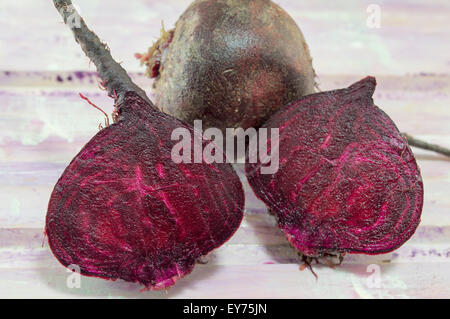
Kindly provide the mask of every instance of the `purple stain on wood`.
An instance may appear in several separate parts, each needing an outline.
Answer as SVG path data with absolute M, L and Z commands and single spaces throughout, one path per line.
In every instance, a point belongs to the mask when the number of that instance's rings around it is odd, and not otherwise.
M 74 91 L 70 90 L 66 91 L 65 90 L 57 91 L 45 91 L 44 90 L 40 91 L 40 96 L 57 97 L 72 98 L 72 97 L 78 100 L 80 99 L 79 92 Z M 104 95 L 104 94 L 96 92 L 90 92 L 88 93 L 82 94 L 88 97 L 99 97 L 103 99 L 107 100 Z M 5 94 L 11 93 L 11 95 L 18 95 L 14 92 L 5 91 Z M 1 93 L 3 91 L 0 91 L 0 95 Z
M 43 162 L 33 163 L 22 163 L 0 163 L 0 179 L 4 185 L 13 186 L 28 186 L 51 185 L 55 183 L 60 175 L 64 170 L 66 164 L 47 163 Z
M 434 239 L 436 239 L 440 237 L 446 233 L 450 233 L 449 227 L 440 227 L 442 226 L 430 227 L 425 226 L 423 227 L 419 227 L 418 231 L 417 232 L 417 236 L 421 238 Z
M 78 137 L 74 140 L 69 142 L 67 139 L 57 136 L 52 135 L 35 145 L 24 144 L 22 141 L 15 138 L 7 137 L 0 141 L 0 147 L 3 151 L 6 158 L 12 156 L 17 157 L 33 155 L 36 160 L 40 156 L 44 157 L 50 161 L 49 154 L 62 156 L 60 154 L 73 154 L 81 146 L 86 143 L 86 137 Z
M 27 130 L 35 132 L 36 134 L 41 132 L 44 127 L 45 123 L 42 121 L 37 119 L 33 119 L 29 121 L 29 125 L 27 125 Z
M 429 250 L 428 254 L 430 255 L 434 255 L 440 257 L 443 255 L 435 249 L 430 249 L 432 250 Z
M 79 81 L 83 81 L 85 78 L 89 78 L 91 82 L 92 82 L 94 78 L 98 78 L 98 77 L 97 73 L 89 71 L 74 71 L 73 74 Z
M 79 71 L 75 71 L 74 74 L 77 79 L 81 81 L 82 80 L 83 80 L 85 76 L 85 72 Z

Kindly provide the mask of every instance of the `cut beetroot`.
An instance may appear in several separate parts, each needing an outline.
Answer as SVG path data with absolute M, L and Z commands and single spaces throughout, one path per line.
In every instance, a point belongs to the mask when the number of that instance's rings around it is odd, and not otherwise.
M 65 21 L 79 17 L 82 27 L 72 28 L 76 39 L 86 53 L 94 62 L 109 93 L 117 99 L 118 122 L 102 130 L 90 140 L 68 166 L 54 188 L 49 204 L 46 220 L 46 232 L 52 252 L 64 266 L 77 265 L 83 274 L 109 279 L 121 279 L 132 282 L 138 282 L 150 289 L 161 289 L 174 284 L 176 280 L 191 272 L 197 259 L 223 244 L 237 229 L 243 217 L 244 193 L 239 179 L 229 164 L 176 164 L 171 158 L 172 147 L 178 142 L 171 140 L 171 132 L 178 128 L 187 128 L 195 138 L 202 138 L 190 126 L 157 110 L 140 89 L 132 83 L 125 71 L 112 58 L 105 46 L 87 27 L 68 1 L 54 1 Z M 205 144 L 210 141 L 198 141 Z
M 246 174 L 250 184 L 257 195 L 277 217 L 279 226 L 291 244 L 304 256 L 315 258 L 346 253 L 380 254 L 392 251 L 399 247 L 412 236 L 419 224 L 423 203 L 423 185 L 419 169 L 410 148 L 390 118 L 373 103 L 372 97 L 376 84 L 375 78 L 368 77 L 345 89 L 310 95 L 284 108 L 274 115 L 263 127 L 279 129 L 279 141 L 269 141 L 269 149 L 279 146 L 280 166 L 277 173 L 270 175 L 260 174 L 259 164 L 246 164 Z
M 293 19 L 286 12 L 270 0 L 195 0 L 177 21 L 175 29 L 168 32 L 163 31 L 160 40 L 151 47 L 148 53 L 138 56 L 147 67 L 148 76 L 157 78 L 154 82 L 157 106 L 161 110 L 191 124 L 197 119 L 203 120 L 203 128 L 213 127 L 221 129 L 259 127 L 275 112 L 282 106 L 308 94 L 314 93 L 315 77 L 309 50 L 301 31 Z

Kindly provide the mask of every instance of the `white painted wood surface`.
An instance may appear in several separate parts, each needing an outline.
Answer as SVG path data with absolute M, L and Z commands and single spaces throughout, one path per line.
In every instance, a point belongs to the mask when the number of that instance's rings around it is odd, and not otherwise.
M 79 91 L 111 113 L 113 103 L 97 86 L 94 68 L 80 50 L 49 0 L 3 0 L 0 10 L 0 297 L 31 297 L 60 298 L 83 297 L 178 298 L 326 298 L 417 298 L 450 297 L 450 160 L 427 151 L 415 150 L 425 185 L 425 202 L 421 225 L 414 237 L 398 250 L 390 254 L 375 256 L 350 255 L 339 269 L 317 267 L 318 281 L 307 271 L 300 272 L 295 252 L 291 249 L 261 202 L 256 199 L 246 183 L 246 215 L 242 226 L 230 241 L 210 255 L 208 265 L 198 265 L 192 274 L 181 280 L 167 292 L 139 292 L 140 286 L 121 281 L 111 282 L 94 278 L 82 277 L 81 288 L 68 289 L 66 282 L 69 274 L 54 258 L 43 238 L 43 227 L 47 204 L 53 186 L 67 164 L 83 145 L 97 132 L 102 115 L 78 97 Z M 376 1 L 312 1 L 285 0 L 277 2 L 294 17 L 302 29 L 310 46 L 322 90 L 344 87 L 368 74 L 377 76 L 378 86 L 374 101 L 392 117 L 400 129 L 423 139 L 450 147 L 450 62 L 449 25 L 450 5 L 448 1 L 379 1 L 382 17 L 380 29 L 369 29 L 366 24 L 368 4 Z M 114 55 L 143 87 L 150 89 L 151 82 L 138 73 L 141 69 L 132 53 L 145 50 L 159 33 L 161 18 L 169 28 L 190 2 L 186 0 L 110 1 L 76 1 L 88 23 L 109 45 Z M 375 264 L 380 267 L 380 282 L 374 288 L 369 266 Z

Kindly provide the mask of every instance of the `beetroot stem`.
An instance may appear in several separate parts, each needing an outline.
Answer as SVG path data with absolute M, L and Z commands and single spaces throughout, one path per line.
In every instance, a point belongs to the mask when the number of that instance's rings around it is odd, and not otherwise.
M 99 75 L 106 87 L 110 96 L 115 97 L 117 93 L 116 103 L 120 103 L 123 99 L 126 93 L 131 91 L 135 92 L 141 97 L 151 104 L 152 104 L 144 91 L 135 84 L 128 75 L 126 71 L 112 57 L 108 48 L 98 37 L 95 33 L 90 30 L 72 4 L 71 0 L 53 0 L 55 6 L 63 18 L 65 24 L 69 26 L 73 33 L 76 40 L 80 45 L 82 49 L 89 58 L 95 65 Z
M 434 144 L 431 144 L 427 142 L 417 139 L 410 135 L 406 133 L 402 133 L 402 136 L 407 140 L 409 145 L 415 147 L 422 149 L 433 151 L 440 154 L 450 157 L 450 149 Z

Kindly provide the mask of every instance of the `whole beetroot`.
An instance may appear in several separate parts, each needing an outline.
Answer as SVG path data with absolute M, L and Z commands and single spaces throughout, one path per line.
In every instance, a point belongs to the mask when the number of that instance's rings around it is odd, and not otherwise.
M 330 256 L 340 256 L 345 253 L 379 254 L 389 252 L 399 247 L 412 236 L 419 224 L 423 203 L 423 184 L 419 169 L 407 142 L 389 117 L 373 103 L 372 97 L 376 84 L 375 78 L 368 77 L 345 89 L 310 95 L 295 102 L 276 113 L 263 127 L 279 129 L 279 140 L 269 142 L 269 151 L 279 150 L 279 170 L 274 174 L 261 175 L 259 167 L 262 163 L 246 164 L 246 174 L 249 182 L 258 197 L 264 201 L 277 218 L 279 226 L 291 244 L 302 254 L 303 260 L 309 263 L 314 259 Z
M 149 76 L 156 78 L 154 85 L 157 108 L 189 123 L 197 119 L 203 120 L 203 128 L 216 127 L 221 129 L 259 127 L 280 107 L 314 91 L 315 83 L 315 76 L 308 47 L 299 28 L 291 17 L 277 5 L 268 0 L 197 0 L 191 4 L 179 19 L 174 30 L 167 32 L 163 31 L 161 39 L 144 55 L 137 55 L 147 66 Z
M 172 285 L 179 279 L 192 271 L 197 259 L 223 244 L 237 229 L 243 217 L 244 194 L 240 181 L 229 164 L 176 164 L 171 158 L 171 152 L 175 142 L 171 140 L 171 131 L 184 127 L 194 136 L 193 127 L 157 110 L 142 90 L 133 83 L 123 68 L 113 60 L 107 48 L 87 26 L 72 6 L 70 0 L 54 0 L 54 4 L 72 30 L 76 40 L 96 66 L 106 88 L 115 99 L 118 115 L 117 122 L 102 130 L 91 139 L 71 162 L 58 181 L 51 195 L 46 218 L 46 232 L 52 252 L 64 266 L 77 265 L 83 275 L 95 276 L 107 279 L 120 279 L 145 285 L 149 289 L 161 289 Z

